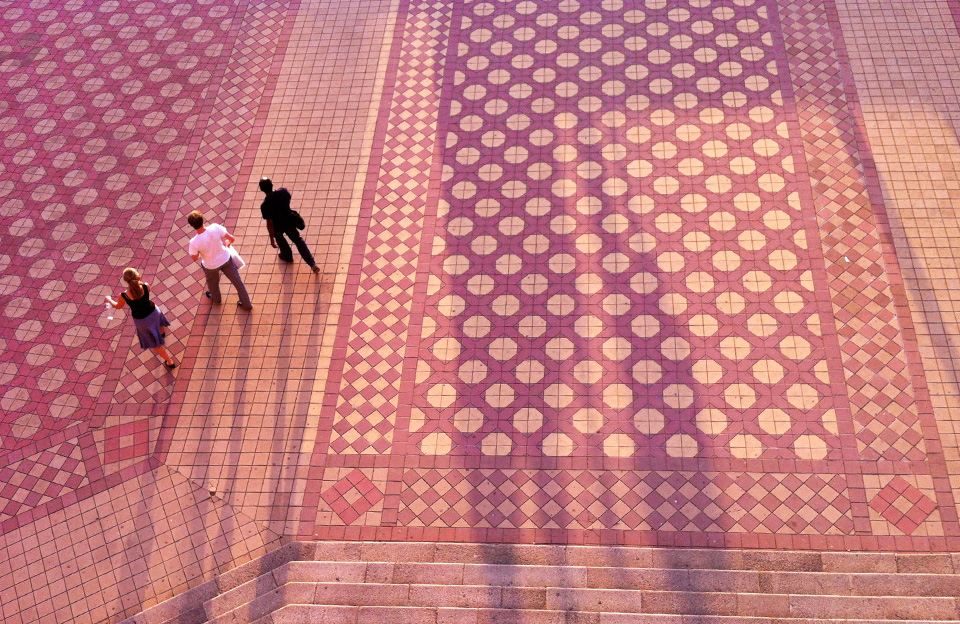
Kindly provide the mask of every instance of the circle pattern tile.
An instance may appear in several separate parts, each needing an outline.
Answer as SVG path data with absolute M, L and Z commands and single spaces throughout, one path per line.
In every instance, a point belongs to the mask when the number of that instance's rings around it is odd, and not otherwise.
M 813 206 L 801 200 L 802 175 L 796 171 L 797 137 L 784 104 L 782 72 L 767 5 L 751 1 L 666 3 L 581 2 L 565 0 L 546 12 L 530 2 L 472 4 L 462 17 L 451 86 L 441 205 L 427 295 L 419 379 L 426 391 L 416 394 L 412 428 L 424 454 L 547 456 L 591 455 L 803 459 L 839 458 L 841 452 L 824 352 L 831 339 L 823 336 L 815 272 L 823 269 L 819 250 L 807 244 Z
M 130 339 L 118 337 L 119 318 L 109 322 L 103 316 L 102 295 L 120 291 L 119 273 L 126 266 L 138 267 L 149 282 L 155 267 L 146 266 L 190 149 L 189 144 L 225 51 L 235 8 L 232 2 L 209 0 L 187 3 L 69 1 L 62 3 L 37 0 L 0 9 L 0 85 L 9 96 L 0 101 L 0 231 L 3 241 L 0 266 L 0 372 L 8 389 L 0 399 L 0 449 L 7 453 L 89 417 L 104 384 L 111 353 Z

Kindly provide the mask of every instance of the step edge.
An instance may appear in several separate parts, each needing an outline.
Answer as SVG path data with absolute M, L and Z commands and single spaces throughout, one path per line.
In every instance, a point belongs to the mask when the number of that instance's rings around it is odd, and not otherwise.
M 298 560 L 289 562 L 288 569 L 292 569 L 296 566 L 308 567 L 312 564 L 333 564 L 363 566 L 371 563 L 386 565 L 420 567 L 428 569 L 432 566 L 464 566 L 465 571 L 470 570 L 477 571 L 484 568 L 491 568 L 495 571 L 517 570 L 521 572 L 537 570 L 560 569 L 574 571 L 599 571 L 603 572 L 628 569 L 633 572 L 675 572 L 685 575 L 696 575 L 702 573 L 717 573 L 748 577 L 769 578 L 788 575 L 797 575 L 811 579 L 835 577 L 869 580 L 878 580 L 883 578 L 921 581 L 948 578 L 953 578 L 960 582 L 960 574 L 955 573 L 879 572 L 842 572 L 738 569 L 697 568 L 627 567 L 566 565 L 518 564 L 439 562 L 355 562 L 320 560 L 303 561 Z
M 274 568 L 270 569 L 255 577 L 249 579 L 243 582 L 217 594 L 204 601 L 203 608 L 211 619 L 230 611 L 236 607 L 214 614 L 210 610 L 219 604 L 228 601 L 262 581 L 267 580 L 274 585 L 266 591 L 256 593 L 247 603 L 281 587 L 285 583 L 279 583 L 276 574 L 276 573 L 285 569 L 294 561 L 287 561 Z
M 265 618 L 279 609 L 292 604 L 285 601 L 284 598 L 286 585 L 284 585 L 237 606 L 214 617 L 209 617 L 203 624 L 219 624 L 225 622 L 250 622 L 251 620 L 246 617 L 237 618 L 238 614 L 255 603 L 268 603 L 268 599 L 275 599 L 279 602 L 274 605 L 252 621 Z
M 576 586 L 552 584 L 506 585 L 499 583 L 480 584 L 470 583 L 451 583 L 364 581 L 359 582 L 326 580 L 289 580 L 256 598 L 290 586 L 315 585 L 353 587 L 376 586 L 393 586 L 413 588 L 426 587 L 498 588 L 509 589 L 575 590 L 594 591 L 700 594 L 709 594 L 722 593 L 730 595 L 763 596 L 769 597 L 780 596 L 788 596 L 809 598 L 814 597 L 828 597 L 840 599 L 885 599 L 896 600 L 903 599 L 944 601 L 949 600 L 960 600 L 957 595 L 929 595 L 907 594 L 890 595 L 854 594 L 842 594 L 791 592 L 746 591 L 732 591 L 724 589 L 668 589 Z
M 493 556 L 487 563 L 496 564 L 512 564 L 496 560 L 500 555 L 517 551 L 530 552 L 539 549 L 549 553 L 564 553 L 560 565 L 571 565 L 570 559 L 592 553 L 657 555 L 658 569 L 685 570 L 715 570 L 769 572 L 881 573 L 886 574 L 923 573 L 940 576 L 960 574 L 960 553 L 860 552 L 839 552 L 808 550 L 786 551 L 751 549 L 669 548 L 650 546 L 632 546 L 500 544 L 470 544 L 450 542 L 381 542 L 293 540 L 196 585 L 182 593 L 170 597 L 122 620 L 119 624 L 161 624 L 175 621 L 184 614 L 202 608 L 204 602 L 256 578 L 250 573 L 257 570 L 271 571 L 290 561 L 315 561 L 373 563 L 391 563 L 366 556 L 379 549 L 411 547 L 430 554 L 429 560 L 438 563 L 474 563 L 476 559 L 467 560 L 466 553 L 485 552 Z M 940 563 L 943 569 L 920 571 L 926 562 Z M 618 561 L 620 568 L 637 568 L 633 560 Z M 689 564 L 697 558 L 712 565 L 697 567 Z M 868 565 L 887 568 L 880 570 L 863 568 Z M 782 564 L 805 562 L 804 566 Z M 460 550 L 462 557 L 449 556 Z M 681 560 L 671 566 L 670 558 Z M 448 555 L 437 560 L 437 553 Z M 777 559 L 777 566 L 771 565 L 772 559 Z M 338 557 L 328 557 L 333 553 L 339 553 Z
M 409 593 L 416 588 L 440 588 L 454 586 L 476 590 L 493 588 L 522 590 L 565 591 L 623 592 L 636 593 L 680 595 L 722 594 L 736 596 L 761 596 L 770 600 L 795 597 L 805 598 L 828 597 L 846 601 L 861 599 L 943 601 L 957 600 L 956 595 L 921 595 L 909 593 L 890 595 L 855 594 L 782 592 L 770 591 L 732 591 L 723 588 L 693 589 L 675 589 L 651 587 L 593 587 L 581 585 L 530 584 L 505 585 L 500 583 L 484 584 L 464 583 L 434 583 L 367 581 L 303 580 L 286 580 L 278 582 L 276 575 L 299 563 L 332 563 L 328 562 L 306 562 L 292 561 L 204 602 L 203 607 L 208 619 L 212 621 L 274 593 L 299 586 L 316 585 L 350 587 L 377 586 L 404 586 Z M 230 598 L 264 578 L 269 578 L 269 589 L 225 610 L 215 609 L 216 605 Z M 493 567 L 504 569 L 521 567 L 529 569 L 551 569 L 555 566 L 512 566 L 500 564 L 462 564 L 479 567 Z M 847 577 L 854 573 L 791 572 L 785 574 L 824 575 L 828 574 Z M 873 576 L 896 577 L 896 575 L 879 573 L 875 574 L 859 574 L 866 577 Z M 763 574 L 750 571 L 723 571 L 735 574 Z M 662 570 L 658 568 L 632 568 L 636 570 Z M 371 562 L 352 562 L 358 567 Z M 609 567 L 600 569 L 614 571 L 618 569 Z M 911 575 L 938 577 L 943 575 Z
M 901 619 L 868 619 L 824 618 L 751 616 L 735 615 L 704 615 L 624 612 L 620 611 L 601 612 L 600 615 L 614 616 L 671 618 L 682 622 L 685 618 L 694 621 L 703 621 L 707 620 L 721 622 L 734 620 L 738 622 L 780 624 L 802 620 L 819 624 L 877 624 L 881 623 L 900 624 L 941 624 L 947 620 Z M 437 612 L 468 612 L 491 611 L 515 613 L 535 612 L 540 613 L 573 614 L 586 614 L 598 612 L 570 610 L 544 609 L 526 609 L 467 607 L 450 607 L 396 606 L 316 604 L 298 604 L 285 605 L 273 611 L 275 613 L 286 609 L 297 610 L 338 609 L 349 608 L 358 610 L 364 608 L 412 610 L 428 609 Z M 252 624 L 261 624 L 259 619 Z

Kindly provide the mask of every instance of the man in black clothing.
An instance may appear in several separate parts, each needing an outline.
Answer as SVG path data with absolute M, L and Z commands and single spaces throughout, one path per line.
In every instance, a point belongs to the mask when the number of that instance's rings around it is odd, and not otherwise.
M 300 234 L 290 207 L 291 195 L 287 189 L 281 188 L 274 190 L 272 181 L 268 178 L 262 178 L 259 183 L 259 189 L 267 195 L 261 205 L 261 214 L 266 224 L 271 246 L 280 249 L 279 258 L 286 262 L 293 262 L 292 250 L 285 236 L 293 242 L 302 258 L 311 268 L 314 273 L 321 272 L 310 251 Z

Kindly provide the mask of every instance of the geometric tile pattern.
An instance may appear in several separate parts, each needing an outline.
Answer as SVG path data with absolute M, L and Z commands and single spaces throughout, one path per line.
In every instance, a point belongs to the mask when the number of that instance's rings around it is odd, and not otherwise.
M 210 306 L 198 296 L 203 277 L 194 264 L 181 262 L 186 238 L 180 226 L 184 204 L 250 232 L 249 206 L 232 203 L 252 160 L 280 71 L 297 65 L 292 23 L 307 23 L 298 33 L 313 42 L 321 32 L 338 56 L 350 49 L 350 61 L 364 76 L 336 86 L 353 111 L 358 81 L 376 93 L 382 80 L 382 36 L 395 16 L 389 3 L 209 0 L 191 3 L 27 1 L 6 3 L 0 10 L 0 285 L 0 556 L 3 622 L 116 621 L 278 546 L 278 536 L 245 509 L 276 517 L 292 516 L 298 500 L 264 487 L 239 504 L 204 484 L 157 464 L 156 443 L 162 428 L 168 436 L 179 406 L 170 400 L 172 388 L 198 376 L 191 364 L 191 332 L 205 332 L 204 323 L 193 324 L 194 310 Z M 127 310 L 108 324 L 103 316 L 102 295 L 120 290 L 118 267 L 140 267 L 171 322 L 167 343 L 182 366 L 171 375 L 160 367 L 155 355 L 137 348 Z M 350 144 L 364 133 L 365 120 L 348 119 L 326 135 L 342 140 L 360 162 L 369 153 Z M 282 284 L 283 274 L 250 275 L 244 276 L 255 297 L 269 298 Z M 330 9 L 361 18 L 347 28 L 329 15 Z M 340 255 L 322 248 L 313 252 L 335 267 Z M 240 471 L 256 473 L 243 448 Z M 222 483 L 230 491 L 242 475 L 235 471 Z M 276 444 L 277 422 L 263 425 Z M 286 115 L 287 106 L 274 100 L 270 110 Z M 300 22 L 296 10 L 305 4 L 310 19 Z M 262 408 L 253 400 L 229 408 Z M 293 159 L 275 171 L 296 171 Z M 108 120 L 100 107 L 113 97 Z M 264 477 L 286 484 L 286 475 Z M 291 458 L 292 442 L 281 455 Z M 220 375 L 236 374 L 225 365 Z
M 770 473 L 759 477 L 737 472 L 717 473 L 561 470 L 534 471 L 483 469 L 479 470 L 411 470 L 406 472 L 398 520 L 402 526 L 438 526 L 467 528 L 694 531 L 712 533 L 783 533 L 786 526 L 791 533 L 825 535 L 851 533 L 853 525 L 849 502 L 844 495 L 848 483 L 840 476 Z
M 119 291 L 115 281 L 123 265 L 137 266 L 154 288 L 155 299 L 174 322 L 168 337 L 173 352 L 182 353 L 191 329 L 196 299 L 184 293 L 202 288 L 193 267 L 180 268 L 166 255 L 184 256 L 182 245 L 156 244 L 159 231 L 171 231 L 167 238 L 179 242 L 182 228 L 170 207 L 186 200 L 201 208 L 216 199 L 228 206 L 231 190 L 216 192 L 226 179 L 196 172 L 239 165 L 255 124 L 249 116 L 264 93 L 286 9 L 284 3 L 239 6 L 214 0 L 164 11 L 145 4 L 129 15 L 116 5 L 78 2 L 50 10 L 13 8 L 0 15 L 16 34 L 33 25 L 43 36 L 23 35 L 31 53 L 6 57 L 0 71 L 10 74 L 11 96 L 1 107 L 22 98 L 31 114 L 25 114 L 19 101 L 0 129 L 0 154 L 20 150 L 3 164 L 19 184 L 4 188 L 8 232 L 29 242 L 39 230 L 54 232 L 20 262 L 4 265 L 0 303 L 23 300 L 23 270 L 35 279 L 54 280 L 40 291 L 46 312 L 36 306 L 0 319 L 0 383 L 0 434 L 13 476 L 25 455 L 56 458 L 63 439 L 86 431 L 96 402 L 130 403 L 131 408 L 168 399 L 174 379 L 151 351 L 138 348 L 126 309 L 108 321 L 103 314 L 102 295 Z M 147 458 L 153 450 L 160 420 L 130 419 L 145 413 L 119 410 L 105 428 L 80 438 L 73 452 L 97 455 L 95 464 L 111 475 Z M 49 501 L 54 488 L 28 477 L 12 476 L 19 486 L 8 509 L 22 513 Z M 70 481 L 60 494 L 75 489 L 77 478 L 59 474 L 56 479 Z M 53 48 L 66 55 L 67 65 L 50 61 Z M 44 319 L 45 332 L 23 332 Z M 46 205 L 37 218 L 30 201 Z M 212 28 L 203 27 L 204 20 L 217 20 Z M 93 66 L 110 68 L 95 76 Z M 32 179 L 48 171 L 46 182 Z M 54 259 L 63 270 L 53 274 Z
M 23 510 L 36 507 L 84 484 L 87 480 L 87 474 L 77 439 L 73 439 L 13 463 L 0 469 L 0 521 L 16 515 Z
M 5 94 L 0 109 L 0 230 L 5 234 L 0 269 L 0 447 L 5 453 L 87 419 L 105 381 L 110 355 L 120 344 L 125 351 L 133 335 L 128 320 L 105 321 L 102 295 L 120 290 L 119 275 L 124 266 L 145 267 L 182 167 L 201 108 L 226 51 L 221 28 L 229 28 L 233 2 L 218 0 L 166 7 L 144 2 L 128 12 L 117 3 L 84 1 L 64 3 L 7 3 L 0 16 L 3 34 L 0 79 Z M 144 269 L 147 281 L 153 281 L 152 271 Z M 163 368 L 154 356 L 154 368 Z
M 102 460 L 105 465 L 121 462 L 127 460 L 146 457 L 150 452 L 149 419 L 140 419 L 105 428 L 104 433 L 103 451 Z
M 369 511 L 383 499 L 383 492 L 359 469 L 354 469 L 321 494 L 322 498 L 345 524 L 350 524 Z
M 252 112 L 263 94 L 285 17 L 286 3 L 256 4 L 208 0 L 163 8 L 146 2 L 130 10 L 116 3 L 71 2 L 52 8 L 42 1 L 4 8 L 0 15 L 5 34 L 0 49 L 0 74 L 5 85 L 0 126 L 0 202 L 6 254 L 0 258 L 0 433 L 6 503 L 3 531 L 36 514 L 53 498 L 69 497 L 85 480 L 112 476 L 150 457 L 160 421 L 135 420 L 137 406 L 166 398 L 175 378 L 162 368 L 155 355 L 136 346 L 127 311 L 108 321 L 103 313 L 102 295 L 119 291 L 118 272 L 125 265 L 140 267 L 175 326 L 171 328 L 173 351 L 182 351 L 191 327 L 193 301 L 183 300 L 184 287 L 201 288 L 191 265 L 188 279 L 161 255 L 172 247 L 158 233 L 170 230 L 177 202 L 194 201 L 194 207 L 230 199 L 214 187 L 226 178 L 211 179 L 190 169 L 237 165 L 253 132 Z M 133 409 L 114 411 L 109 426 L 85 436 L 98 398 L 103 402 L 128 402 Z M 136 362 L 121 375 L 125 355 Z M 189 193 L 198 183 L 204 187 L 198 199 Z M 42 469 L 36 458 L 50 462 L 50 472 Z M 82 454 L 90 462 L 73 467 Z
M 198 309 L 198 297 L 205 289 L 202 273 L 187 253 L 186 244 L 193 232 L 184 218 L 191 210 L 202 210 L 209 221 L 221 222 L 227 217 L 248 142 L 254 135 L 256 112 L 271 75 L 271 68 L 286 15 L 286 2 L 276 1 L 249 5 L 238 21 L 240 37 L 236 39 L 227 62 L 221 63 L 219 69 L 223 72 L 212 108 L 216 112 L 204 129 L 187 175 L 177 203 L 178 211 L 169 213 L 163 222 L 169 240 L 183 243 L 164 246 L 154 259 L 158 286 L 157 301 L 176 322 L 172 341 L 174 354 L 183 351 Z M 166 370 L 153 364 L 157 358 L 153 353 L 132 344 L 128 350 L 118 386 L 112 397 L 113 403 L 165 403 L 171 395 L 172 389 Z M 217 25 L 224 32 L 235 28 L 233 20 L 222 20 Z M 206 302 L 199 302 L 201 311 Z
M 952 421 L 955 250 L 950 234 L 956 88 L 937 74 L 960 44 L 952 27 L 928 35 L 932 8 L 917 2 L 895 18 L 865 3 L 824 0 L 592 0 L 363 3 L 359 0 L 200 0 L 182 3 L 22 0 L 0 7 L 0 552 L 3 621 L 103 621 L 128 615 L 294 537 L 292 521 L 302 537 L 616 543 L 877 550 L 960 550 L 956 505 L 957 428 Z M 259 245 L 244 276 L 258 304 L 254 315 L 220 314 L 201 298 L 202 276 L 185 255 L 184 210 L 202 208 Z M 305 267 L 275 267 L 248 183 L 261 167 L 292 184 L 314 226 L 308 241 L 334 279 L 302 280 Z M 141 267 L 173 324 L 169 343 L 182 366 L 170 374 L 137 346 L 126 313 L 111 323 L 102 318 L 102 295 L 119 291 L 118 268 Z M 878 55 L 876 40 L 854 42 L 865 71 L 851 72 L 841 34 L 854 32 L 872 22 L 880 41 L 936 40 L 945 61 L 910 48 Z M 881 187 L 863 127 L 872 122 L 873 144 L 895 172 Z M 889 216 L 910 234 L 893 246 L 884 203 L 893 198 Z M 889 79 L 893 59 L 924 59 L 904 64 L 902 85 Z M 907 303 L 923 315 L 919 347 Z M 934 388 L 940 422 L 934 422 L 925 384 Z M 274 339 L 286 323 L 295 345 Z
M 911 535 L 936 509 L 936 503 L 926 496 L 922 492 L 902 478 L 898 476 L 890 480 L 888 484 L 882 488 L 870 502 L 870 507 L 898 529 L 907 535 Z
M 542 13 L 528 2 L 476 4 L 464 15 L 453 77 L 442 196 L 427 293 L 412 428 L 431 453 L 536 456 L 589 455 L 595 448 L 612 457 L 640 456 L 835 459 L 841 455 L 826 355 L 836 339 L 818 304 L 830 295 L 812 277 L 823 269 L 819 249 L 811 245 L 812 205 L 800 197 L 805 180 L 795 168 L 795 138 L 768 7 L 761 3 L 721 6 L 706 1 L 681 10 L 668 3 L 650 3 L 643 11 L 624 2 L 564 2 L 555 13 Z M 624 52 L 611 52 L 604 40 L 622 41 Z
M 647 530 L 659 535 L 692 531 L 818 535 L 901 534 L 894 521 L 884 528 L 864 489 L 864 474 L 932 475 L 917 396 L 901 330 L 904 305 L 892 296 L 899 277 L 883 246 L 882 221 L 856 147 L 859 137 L 842 78 L 842 43 L 831 30 L 827 3 L 692 0 L 685 3 L 564 0 L 545 13 L 529 2 L 473 3 L 455 7 L 442 87 L 438 151 L 421 171 L 440 169 L 402 232 L 389 230 L 402 245 L 393 254 L 358 244 L 341 327 L 343 375 L 326 403 L 337 410 L 317 431 L 333 430 L 323 470 L 324 496 L 308 535 L 341 537 L 332 484 L 365 464 L 357 454 L 392 455 L 379 526 L 465 529 Z M 713 515 L 696 512 L 713 500 L 711 483 L 738 483 Z M 940 515 L 929 513 L 918 536 L 944 535 Z M 402 38 L 399 61 L 421 54 L 421 46 Z M 630 522 L 597 510 L 604 506 L 636 514 Z M 552 487 L 566 503 L 531 492 Z M 381 227 L 373 212 L 359 226 Z M 378 526 L 358 517 L 353 527 Z
M 356 291 L 355 310 L 349 308 L 344 318 L 354 323 L 342 327 L 338 336 L 347 349 L 342 380 L 332 389 L 338 396 L 329 453 L 372 454 L 384 452 L 392 444 L 401 382 L 399 368 L 407 341 L 414 280 L 420 248 L 420 229 L 428 203 L 428 186 L 436 139 L 439 83 L 443 73 L 450 8 L 445 2 L 412 2 L 401 38 L 410 54 L 403 56 L 397 69 L 395 91 L 387 113 L 388 120 L 372 206 L 357 237 L 356 261 L 363 266 L 351 285 Z
M 238 163 L 252 136 L 256 110 L 275 58 L 288 2 L 259 3 L 201 0 L 190 4 L 90 2 L 25 2 L 0 8 L 0 179 L 0 467 L 0 516 L 4 569 L 0 574 L 5 621 L 101 621 L 138 611 L 141 605 L 163 600 L 264 546 L 270 532 L 167 469 L 159 479 L 148 460 L 154 448 L 161 419 L 148 420 L 143 404 L 166 403 L 175 377 L 162 368 L 155 354 L 138 348 L 126 309 L 107 322 L 101 296 L 120 291 L 119 272 L 127 265 L 139 267 L 174 326 L 168 330 L 168 343 L 179 361 L 184 352 L 197 299 L 183 296 L 200 287 L 193 265 L 184 274 L 163 256 L 164 250 L 181 250 L 184 238 L 168 234 L 186 188 L 199 183 L 209 192 L 216 185 L 190 169 L 200 161 L 205 168 Z M 125 402 L 107 421 L 122 423 L 87 433 L 98 398 L 100 403 Z M 229 206 L 229 191 L 201 197 L 204 208 L 215 198 Z M 225 68 L 234 69 L 228 85 L 222 79 Z M 121 376 L 125 358 L 133 362 Z
M 850 146 L 857 144 L 855 120 L 844 92 L 836 49 L 828 25 L 825 4 L 818 1 L 790 0 L 781 3 L 781 15 L 791 71 L 795 79 L 798 117 L 801 124 L 827 270 L 827 280 L 833 294 L 833 314 L 839 329 L 840 346 L 860 455 L 862 459 L 923 460 L 924 444 L 897 312 L 888 277 L 889 268 L 882 244 L 880 226 L 867 192 L 862 159 Z
M 643 2 L 641 8 L 615 0 L 561 1 L 550 12 L 525 2 L 408 6 L 396 40 L 379 153 L 369 180 L 339 328 L 343 373 L 329 375 L 329 441 L 315 460 L 327 465 L 318 495 L 323 523 L 360 526 L 404 524 L 443 526 L 442 518 L 459 514 L 453 526 L 739 531 L 805 535 L 861 532 L 878 513 L 894 531 L 936 535 L 941 517 L 908 488 L 894 492 L 893 482 L 864 496 L 850 450 L 858 461 L 912 460 L 909 471 L 925 479 L 926 442 L 881 233 L 840 68 L 843 63 L 825 3 L 742 1 Z M 158 299 L 176 323 L 171 342 L 183 352 L 201 285 L 180 244 L 154 245 L 158 228 L 171 242 L 187 239 L 178 215 L 202 207 L 217 219 L 236 196 L 235 187 L 288 10 L 282 2 L 243 8 L 213 2 L 133 23 L 108 4 L 106 20 L 88 20 L 83 13 L 65 30 L 52 27 L 35 37 L 27 25 L 53 21 L 59 14 L 14 8 L 2 15 L 26 51 L 1 67 L 14 91 L 18 114 L 8 116 L 3 146 L 24 187 L 4 187 L 2 214 L 23 258 L 44 257 L 29 242 L 23 197 L 33 166 L 65 170 L 65 209 L 42 217 L 57 231 L 55 252 L 81 238 L 87 261 L 111 251 L 107 263 L 157 265 Z M 25 331 L 38 310 L 19 293 L 23 280 L 11 256 L 2 286 L 6 518 L 75 488 L 87 478 L 81 442 L 56 444 L 45 452 L 40 440 L 84 414 L 103 386 L 102 400 L 131 407 L 165 401 L 173 378 L 131 343 L 129 323 L 109 325 L 111 348 L 125 355 L 110 361 L 98 349 L 73 353 Z M 82 63 L 90 48 L 109 66 L 119 45 L 148 27 L 156 37 L 121 44 L 149 65 L 164 41 L 180 73 L 159 71 L 143 86 L 130 81 L 123 68 L 91 83 L 84 69 L 65 74 L 44 64 L 51 40 Z M 97 471 L 127 469 L 150 455 L 160 421 L 114 416 L 94 437 Z M 100 197 L 139 203 L 123 239 L 140 241 L 124 258 L 98 210 Z M 51 157 L 22 147 L 55 133 L 24 121 L 66 110 L 68 143 L 40 141 Z M 51 319 L 71 326 L 57 338 L 82 345 L 81 312 L 63 316 L 56 309 L 79 289 L 51 289 Z M 132 124 L 166 148 L 159 163 L 145 162 L 141 135 L 124 130 L 125 110 L 145 111 Z M 555 496 L 519 496 L 534 484 L 561 488 L 587 511 L 570 516 Z M 77 111 L 107 108 L 105 119 L 120 129 L 87 136 Z M 390 453 L 408 458 L 388 470 L 359 460 Z M 216 30 L 197 31 L 196 11 L 218 19 Z M 617 521 L 598 504 L 646 519 Z M 69 228 L 84 218 L 97 240 Z M 100 153 L 141 155 L 115 164 Z M 817 492 L 801 505 L 789 491 Z M 572 470 L 581 458 L 603 468 Z

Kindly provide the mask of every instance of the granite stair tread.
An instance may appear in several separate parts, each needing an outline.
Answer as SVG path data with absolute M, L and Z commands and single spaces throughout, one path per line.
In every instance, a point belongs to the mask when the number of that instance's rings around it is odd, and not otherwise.
M 125 621 L 129 624 L 273 624 L 300 622 L 471 624 L 582 622 L 597 624 L 737 624 L 932 622 L 959 620 L 960 558 L 951 554 L 850 553 L 659 549 L 655 548 L 356 542 L 292 542 L 283 548 L 227 572 L 202 585 Z

